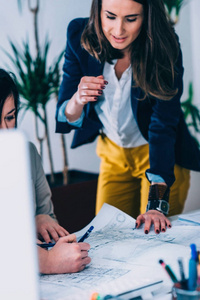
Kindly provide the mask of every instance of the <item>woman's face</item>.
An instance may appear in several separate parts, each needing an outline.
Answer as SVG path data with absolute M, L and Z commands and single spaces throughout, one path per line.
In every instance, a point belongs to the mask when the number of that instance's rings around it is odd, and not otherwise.
M 1 129 L 15 128 L 15 120 L 16 110 L 13 95 L 9 95 L 5 101 L 2 111 L 1 119 L 0 128 Z
M 128 50 L 133 41 L 137 38 L 141 30 L 143 21 L 143 6 L 139 3 L 132 0 L 102 0 L 101 19 L 102 29 L 105 36 L 112 46 L 117 49 L 124 51 Z

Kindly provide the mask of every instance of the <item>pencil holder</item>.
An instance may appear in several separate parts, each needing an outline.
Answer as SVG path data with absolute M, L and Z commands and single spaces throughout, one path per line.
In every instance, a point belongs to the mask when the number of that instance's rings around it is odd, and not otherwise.
M 172 300 L 200 300 L 200 288 L 196 288 L 198 289 L 194 291 L 185 290 L 181 288 L 181 284 L 179 283 L 175 283 L 172 289 Z

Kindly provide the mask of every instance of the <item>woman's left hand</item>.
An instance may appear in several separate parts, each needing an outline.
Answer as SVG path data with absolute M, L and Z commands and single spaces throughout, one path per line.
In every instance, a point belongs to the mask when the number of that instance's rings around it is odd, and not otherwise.
M 141 224 L 145 223 L 144 230 L 145 234 L 148 234 L 150 230 L 152 224 L 154 224 L 154 227 L 155 233 L 159 234 L 161 232 L 159 231 L 165 232 L 167 227 L 170 228 L 171 228 L 171 223 L 164 214 L 156 210 L 150 210 L 145 213 L 138 216 L 136 220 L 136 228 L 138 228 L 142 225 Z
M 51 239 L 54 239 L 56 243 L 59 239 L 59 237 L 63 237 L 69 234 L 70 233 L 66 230 L 56 222 L 53 218 L 48 215 L 42 214 L 40 214 L 35 217 L 37 234 L 40 239 L 42 237 L 46 243 L 52 242 L 51 241 Z

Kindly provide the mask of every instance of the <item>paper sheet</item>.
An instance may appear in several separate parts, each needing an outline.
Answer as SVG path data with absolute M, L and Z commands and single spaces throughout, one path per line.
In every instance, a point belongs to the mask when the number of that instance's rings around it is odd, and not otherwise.
M 110 293 L 110 291 L 115 294 L 143 285 L 158 281 L 162 278 L 169 292 L 172 284 L 167 275 L 158 262 L 162 258 L 166 263 L 171 265 L 178 278 L 179 272 L 177 258 L 184 257 L 185 270 L 187 275 L 188 270 L 187 262 L 190 255 L 190 250 L 189 245 L 194 242 L 200 247 L 200 226 L 185 226 L 183 231 L 183 226 L 174 225 L 164 233 L 156 234 L 153 229 L 145 236 L 143 228 L 139 229 L 135 229 L 135 220 L 121 211 L 105 203 L 101 210 L 88 226 L 75 234 L 80 238 L 92 224 L 94 229 L 86 241 L 91 245 L 89 254 L 92 259 L 91 263 L 86 269 L 81 272 L 76 274 L 54 275 L 45 275 L 41 276 L 40 281 L 41 293 L 42 299 L 52 299 L 89 300 L 92 292 L 97 291 L 101 293 Z
M 183 221 L 187 221 L 188 222 L 193 224 L 191 225 L 200 225 L 200 210 L 196 210 L 198 211 L 190 212 L 192 213 L 182 214 L 179 218 L 179 220 Z

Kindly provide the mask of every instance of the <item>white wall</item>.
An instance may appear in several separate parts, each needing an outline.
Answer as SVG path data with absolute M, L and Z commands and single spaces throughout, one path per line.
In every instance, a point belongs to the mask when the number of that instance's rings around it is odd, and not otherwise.
M 49 65 L 56 58 L 65 47 L 66 41 L 66 29 L 70 20 L 76 17 L 85 17 L 89 16 L 91 0 L 58 0 L 42 0 L 41 3 L 39 15 L 39 34 L 40 44 L 43 44 L 45 38 L 47 33 L 51 41 L 51 45 L 49 53 Z M 0 24 L 1 29 L 0 42 L 0 46 L 10 52 L 11 50 L 8 40 L 8 36 L 12 41 L 16 41 L 20 45 L 28 36 L 34 55 L 35 51 L 35 48 L 33 36 L 33 17 L 27 6 L 28 0 L 22 0 L 23 8 L 21 15 L 18 9 L 17 0 L 0 0 L 1 13 Z M 70 147 L 73 133 L 64 136 L 65 137 L 68 153 L 69 169 L 77 169 L 95 172 L 99 172 L 99 160 L 95 153 L 95 143 L 85 146 L 79 147 L 79 149 L 71 150 Z M 56 103 L 54 99 L 51 99 L 47 106 L 51 144 L 53 153 L 54 168 L 56 173 L 63 169 L 63 160 L 62 156 L 60 135 L 55 133 L 55 116 Z M 34 116 L 31 112 L 27 112 L 23 120 L 19 121 L 19 128 L 26 132 L 29 139 L 35 143 L 39 151 L 39 145 L 36 139 L 35 133 Z M 5 68 L 6 64 L 10 65 L 6 69 L 14 70 L 12 65 L 7 57 L 0 48 L 0 67 Z M 47 151 L 47 146 L 45 141 L 44 148 L 43 164 L 46 173 L 50 173 L 50 169 Z M 44 131 L 43 126 L 41 126 L 41 136 Z M 32 6 L 34 6 L 35 1 L 31 0 Z
M 184 5 L 181 11 L 179 23 L 176 25 L 176 29 L 179 36 L 183 53 L 183 61 L 185 70 L 184 75 L 184 91 L 183 95 L 182 100 L 186 100 L 188 95 L 188 86 L 190 81 L 194 82 L 193 83 L 194 95 L 194 103 L 200 108 L 200 50 L 200 20 L 199 16 L 200 6 L 200 0 L 188 0 L 186 5 Z M 184 212 L 190 211 L 196 209 L 200 209 L 200 198 L 199 194 L 200 190 L 199 186 L 200 182 L 200 173 L 191 171 L 191 178 L 190 187 L 185 207 Z
M 41 45 L 47 33 L 52 41 L 49 54 L 49 65 L 53 60 L 64 49 L 66 41 L 66 29 L 70 20 L 76 17 L 84 17 L 89 15 L 91 0 L 58 0 L 42 0 L 39 15 L 39 35 Z M 200 17 L 199 19 L 200 4 L 199 0 L 186 1 L 187 4 L 182 8 L 179 22 L 176 26 L 176 30 L 179 36 L 181 45 L 183 52 L 184 68 L 185 66 L 184 80 L 185 88 L 183 96 L 183 100 L 187 98 L 188 92 L 188 85 L 190 81 L 193 81 L 195 93 L 195 104 L 200 104 L 200 44 Z M 33 30 L 33 18 L 27 7 L 28 0 L 21 1 L 23 4 L 23 10 L 20 15 L 17 4 L 17 0 L 0 0 L 1 13 L 0 24 L 1 31 L 0 40 L 0 46 L 10 52 L 8 37 L 17 42 L 20 46 L 27 36 L 28 37 L 34 54 Z M 95 172 L 99 172 L 99 160 L 95 153 L 96 143 L 83 146 L 71 151 L 70 146 L 73 134 L 69 134 L 65 136 L 68 152 L 69 168 Z M 60 135 L 55 133 L 55 110 L 56 104 L 53 98 L 47 106 L 48 112 L 49 126 L 55 172 L 62 171 L 62 153 L 61 148 Z M 32 113 L 28 112 L 18 126 L 27 134 L 29 139 L 39 146 L 35 137 L 34 122 L 34 117 Z M 193 201 L 200 209 L 198 190 L 195 178 L 200 179 L 199 173 L 192 173 L 192 185 L 189 196 Z M 50 172 L 46 143 L 44 145 L 44 158 L 43 163 L 46 174 Z M 6 56 L 0 48 L 0 67 L 5 68 L 6 64 L 12 65 Z M 34 7 L 35 0 L 31 2 Z

